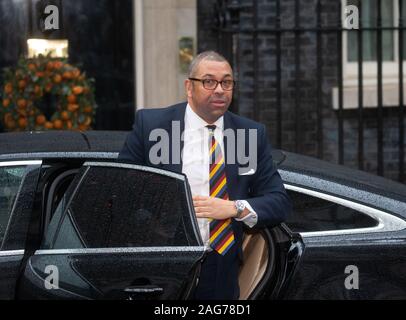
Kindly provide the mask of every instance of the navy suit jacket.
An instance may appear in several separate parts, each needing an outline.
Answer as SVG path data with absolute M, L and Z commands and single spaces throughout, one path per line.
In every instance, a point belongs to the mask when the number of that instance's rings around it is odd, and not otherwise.
M 236 131 L 238 129 L 245 129 L 245 149 L 248 154 L 249 147 L 248 129 L 257 129 L 257 161 L 255 174 L 249 175 L 239 175 L 239 165 L 236 160 L 233 165 L 227 163 L 227 144 L 226 137 L 224 142 L 225 152 L 227 187 L 230 200 L 247 200 L 258 215 L 258 221 L 256 227 L 274 226 L 284 221 L 291 210 L 291 202 L 285 190 L 280 176 L 272 160 L 271 147 L 267 138 L 265 126 L 249 119 L 237 115 L 227 111 L 224 115 L 224 130 L 229 129 Z M 120 160 L 141 165 L 150 166 L 172 171 L 182 173 L 182 161 L 173 161 L 172 146 L 173 140 L 169 140 L 170 164 L 152 164 L 149 158 L 149 151 L 156 142 L 149 139 L 151 131 L 158 128 L 163 129 L 172 137 L 172 121 L 180 122 L 180 132 L 184 132 L 184 118 L 187 103 L 182 103 L 167 108 L 157 109 L 144 109 L 137 111 L 133 131 L 129 134 L 119 155 Z M 232 219 L 235 236 L 237 243 L 241 249 L 243 229 L 243 223 Z M 183 148 L 183 141 L 181 140 L 180 147 L 179 153 Z

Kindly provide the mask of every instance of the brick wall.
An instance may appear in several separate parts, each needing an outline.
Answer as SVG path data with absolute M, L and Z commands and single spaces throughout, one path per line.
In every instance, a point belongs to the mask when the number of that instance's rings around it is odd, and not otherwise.
M 297 39 L 293 32 L 283 32 L 281 38 L 282 138 L 282 149 L 312 156 L 318 156 L 317 121 L 317 37 L 315 31 L 308 31 L 300 34 L 300 59 L 299 110 L 296 112 L 296 53 L 295 46 Z M 255 86 L 257 86 L 258 98 L 258 120 L 266 125 L 271 143 L 277 147 L 277 107 L 276 100 L 277 76 L 276 55 L 277 45 L 275 33 L 259 34 L 257 39 L 258 51 L 258 79 L 254 84 L 254 65 L 253 34 L 242 33 L 234 37 L 233 67 L 239 82 L 239 91 L 236 96 L 239 114 L 254 118 L 254 102 Z M 321 106 L 322 110 L 322 159 L 338 163 L 338 112 L 332 108 L 332 89 L 338 85 L 338 69 L 337 32 L 322 33 L 322 84 L 321 88 L 322 96 Z M 398 150 L 399 141 L 397 107 L 385 108 L 383 120 L 384 134 L 384 176 L 396 180 L 398 176 L 399 155 Z M 216 24 L 215 0 L 198 0 L 198 21 L 199 51 L 210 49 L 222 50 L 217 40 L 219 36 L 218 32 L 211 27 Z M 358 123 L 357 112 L 353 110 L 343 110 L 344 144 L 344 165 L 358 169 Z M 364 170 L 377 173 L 377 110 L 373 109 L 364 112 Z M 258 0 L 258 27 L 269 28 L 276 25 L 276 0 Z M 300 5 L 300 28 L 313 28 L 317 26 L 316 0 L 301 0 Z M 337 27 L 340 1 L 322 1 L 322 11 L 321 18 L 323 26 Z M 283 0 L 281 4 L 280 24 L 282 28 L 293 28 L 295 24 L 295 0 Z M 253 11 L 247 7 L 240 13 L 240 28 L 253 28 Z M 252 0 L 242 0 L 242 4 L 252 4 Z M 296 141 L 297 127 L 300 133 Z

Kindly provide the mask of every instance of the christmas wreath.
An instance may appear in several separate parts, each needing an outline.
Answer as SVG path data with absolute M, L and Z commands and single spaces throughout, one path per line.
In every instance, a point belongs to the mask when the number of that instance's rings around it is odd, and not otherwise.
M 0 112 L 0 119 L 6 131 L 59 130 L 90 130 L 94 119 L 96 106 L 94 96 L 93 79 L 87 79 L 85 73 L 81 72 L 79 68 L 68 63 L 66 59 L 54 58 L 47 56 L 41 56 L 30 59 L 20 58 L 16 67 L 5 69 Z

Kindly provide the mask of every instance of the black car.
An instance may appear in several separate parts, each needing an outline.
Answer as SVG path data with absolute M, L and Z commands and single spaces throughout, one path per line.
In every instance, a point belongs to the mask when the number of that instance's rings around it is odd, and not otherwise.
M 128 132 L 41 132 L 0 134 L 0 299 L 188 299 L 199 277 L 200 262 L 204 258 L 206 249 L 202 244 L 187 180 L 185 175 L 148 167 L 138 166 L 115 161 Z M 406 299 L 406 186 L 385 179 L 308 157 L 276 150 L 273 156 L 293 203 L 294 211 L 286 223 L 266 229 L 247 229 L 243 242 L 244 260 L 240 273 L 241 299 Z

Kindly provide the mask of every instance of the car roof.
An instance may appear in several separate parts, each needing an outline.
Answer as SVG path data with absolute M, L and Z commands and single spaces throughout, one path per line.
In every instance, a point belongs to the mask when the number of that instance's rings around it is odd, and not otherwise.
M 83 132 L 75 131 L 39 131 L 37 132 L 26 132 L 4 133 L 0 134 L 0 156 L 9 155 L 33 153 L 54 153 L 58 152 L 72 153 L 95 152 L 109 152 L 116 153 L 120 151 L 123 145 L 125 138 L 129 132 L 125 131 L 87 131 Z
M 278 165 L 279 169 L 311 176 L 345 185 L 347 186 L 377 194 L 404 202 L 406 198 L 406 186 L 398 182 L 363 171 L 351 168 L 322 160 L 316 158 L 279 150 L 274 150 L 273 156 Z

